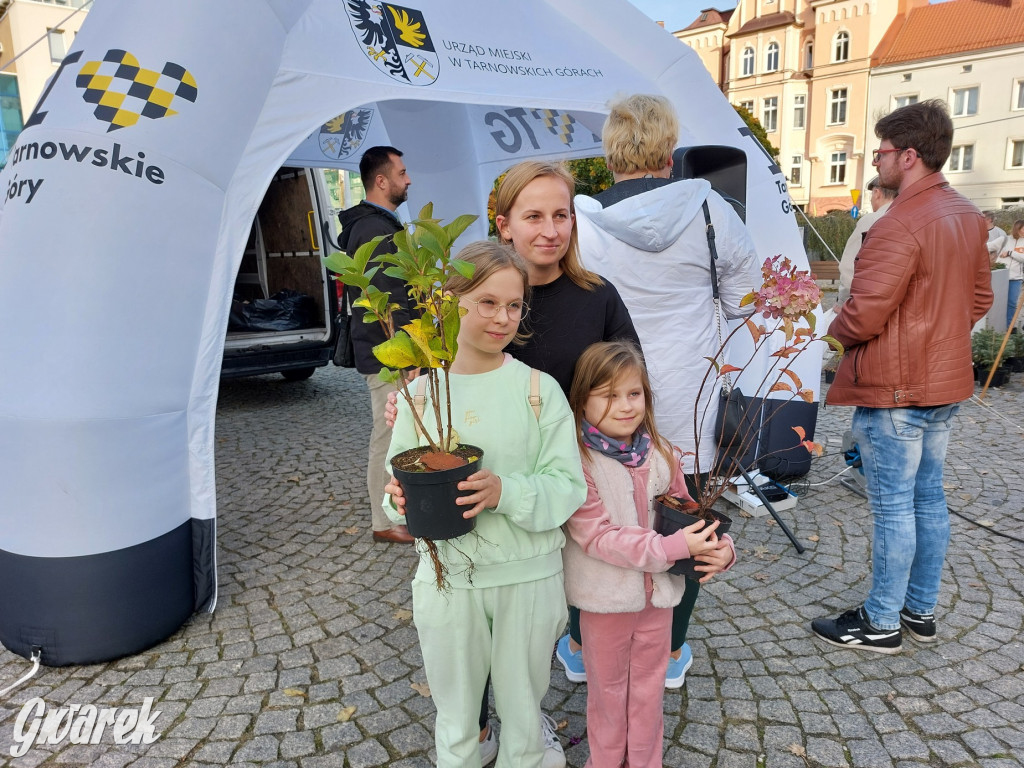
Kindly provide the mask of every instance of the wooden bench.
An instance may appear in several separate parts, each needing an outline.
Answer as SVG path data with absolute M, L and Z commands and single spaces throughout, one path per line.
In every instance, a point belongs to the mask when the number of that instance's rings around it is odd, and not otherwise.
M 810 271 L 816 281 L 839 281 L 839 262 L 832 259 L 817 261 L 809 261 L 809 265 Z

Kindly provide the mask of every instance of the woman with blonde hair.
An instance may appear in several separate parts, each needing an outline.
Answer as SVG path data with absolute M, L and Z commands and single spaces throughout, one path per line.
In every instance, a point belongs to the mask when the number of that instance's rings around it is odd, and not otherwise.
M 506 173 L 495 193 L 496 227 L 503 242 L 511 245 L 526 260 L 531 291 L 531 313 L 525 324 L 531 336 L 524 345 L 509 350 L 516 358 L 553 376 L 568 395 L 576 361 L 586 347 L 595 342 L 623 339 L 640 344 L 628 312 L 614 285 L 583 266 L 579 251 L 573 196 L 575 191 L 575 180 L 564 164 L 530 160 L 513 165 Z
M 673 153 L 678 137 L 678 121 L 671 103 L 662 95 L 634 94 L 612 102 L 601 134 L 606 161 L 616 183 L 593 197 L 578 196 L 575 201 L 579 217 L 580 242 L 588 264 L 600 270 L 617 286 L 634 320 L 656 395 L 660 397 L 659 420 L 663 434 L 682 450 L 691 496 L 713 464 L 717 448 L 714 433 L 718 389 L 700 386 L 708 369 L 707 357 L 715 355 L 719 342 L 704 205 L 713 224 L 717 249 L 716 269 L 722 314 L 733 320 L 751 313 L 739 304 L 743 296 L 761 284 L 760 263 L 751 237 L 734 209 L 703 179 L 672 179 Z M 689 579 L 685 596 L 675 609 L 672 630 L 672 654 L 665 685 L 674 688 L 682 686 L 693 656 L 686 639 L 690 617 L 699 591 L 699 583 Z M 699 394 L 704 426 L 695 440 L 694 411 Z

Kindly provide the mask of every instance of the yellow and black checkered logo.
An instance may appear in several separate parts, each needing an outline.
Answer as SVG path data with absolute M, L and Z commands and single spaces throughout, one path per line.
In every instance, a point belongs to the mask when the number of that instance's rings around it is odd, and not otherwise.
M 157 119 L 176 114 L 175 106 L 179 106 L 182 101 L 195 102 L 198 92 L 196 83 L 190 72 L 180 65 L 170 62 L 165 63 L 161 71 L 142 68 L 135 56 L 123 50 L 110 49 L 101 61 L 89 61 L 83 65 L 76 79 L 76 85 L 84 90 L 83 100 L 97 105 L 93 113 L 96 118 L 110 124 L 106 132 L 137 124 L 140 117 Z
M 558 137 L 563 144 L 572 145 L 576 121 L 574 117 L 567 113 L 551 110 L 544 109 L 542 110 L 533 110 L 532 113 L 535 118 L 542 120 L 544 124 L 551 133 Z

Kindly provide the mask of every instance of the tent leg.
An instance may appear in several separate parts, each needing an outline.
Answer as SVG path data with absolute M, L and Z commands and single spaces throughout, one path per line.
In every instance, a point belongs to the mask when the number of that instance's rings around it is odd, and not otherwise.
M 799 554 L 803 554 L 805 550 L 795 537 L 784 521 L 781 519 L 776 511 L 760 489 L 755 483 L 745 468 L 738 462 L 734 462 L 734 466 L 746 481 L 748 485 L 754 492 L 796 549 Z

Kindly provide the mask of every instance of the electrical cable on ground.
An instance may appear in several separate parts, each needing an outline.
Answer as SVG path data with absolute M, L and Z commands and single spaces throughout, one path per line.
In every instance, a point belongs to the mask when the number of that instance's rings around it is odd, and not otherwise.
M 34 676 L 40 667 L 41 657 L 41 649 L 34 649 L 31 655 L 31 661 L 34 663 L 32 669 L 25 675 L 14 683 L 0 691 L 0 696 L 4 695 L 26 682 Z

